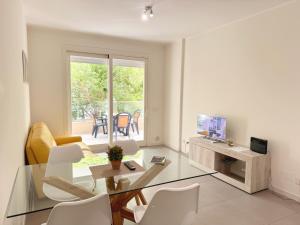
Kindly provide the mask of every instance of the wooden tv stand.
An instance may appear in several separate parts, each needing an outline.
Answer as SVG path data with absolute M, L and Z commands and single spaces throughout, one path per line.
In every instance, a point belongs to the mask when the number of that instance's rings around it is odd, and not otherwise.
M 190 138 L 189 151 L 189 159 L 191 164 L 205 171 L 210 172 L 214 171 L 218 173 L 212 175 L 234 186 L 251 194 L 268 188 L 270 173 L 270 158 L 269 154 L 261 154 L 254 152 L 247 148 L 239 146 L 230 147 L 224 143 L 214 143 L 211 141 L 202 137 L 194 137 Z

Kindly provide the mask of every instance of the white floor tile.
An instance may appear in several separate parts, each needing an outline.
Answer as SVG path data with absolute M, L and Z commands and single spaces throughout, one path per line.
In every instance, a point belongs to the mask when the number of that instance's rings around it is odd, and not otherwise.
M 268 197 L 262 196 L 263 194 L 261 193 L 259 194 L 249 195 L 236 199 L 229 201 L 234 205 L 238 205 L 239 209 L 250 216 L 253 217 L 257 218 L 264 221 L 264 222 L 268 224 L 278 220 L 285 217 L 289 216 L 295 213 L 295 210 L 294 210 L 290 208 L 285 204 L 284 200 L 278 201 L 277 196 L 273 195 L 271 195 Z
M 271 224 L 269 225 L 299 225 L 300 223 L 300 214 L 293 214 L 293 215 L 286 217 L 282 219 Z

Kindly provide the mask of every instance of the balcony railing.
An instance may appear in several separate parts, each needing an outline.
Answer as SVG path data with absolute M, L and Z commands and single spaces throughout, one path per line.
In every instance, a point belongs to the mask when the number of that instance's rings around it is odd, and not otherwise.
M 82 101 L 75 101 L 78 102 L 83 102 L 82 104 L 72 104 L 72 121 L 75 122 L 79 121 L 86 120 L 94 119 L 94 117 L 102 116 L 108 114 L 108 105 L 107 101 L 99 101 L 91 103 Z M 136 110 L 140 110 L 141 112 L 141 117 L 143 117 L 144 101 L 113 101 L 113 114 L 117 114 L 122 112 L 126 112 L 131 114 L 132 115 Z

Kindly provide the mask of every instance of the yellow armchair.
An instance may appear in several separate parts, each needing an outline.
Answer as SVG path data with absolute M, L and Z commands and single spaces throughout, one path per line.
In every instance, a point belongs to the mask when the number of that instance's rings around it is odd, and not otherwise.
M 80 146 L 82 150 L 89 150 L 89 147 L 82 142 L 82 138 L 79 136 L 74 136 L 58 137 L 54 138 L 46 124 L 42 122 L 34 123 L 31 128 L 27 139 L 26 148 L 26 156 L 28 164 L 34 164 L 47 163 L 50 150 L 55 146 L 59 145 L 76 144 Z

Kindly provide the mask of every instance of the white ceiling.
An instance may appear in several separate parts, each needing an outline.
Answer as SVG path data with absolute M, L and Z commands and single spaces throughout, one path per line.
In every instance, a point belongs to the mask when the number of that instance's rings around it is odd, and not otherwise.
M 244 18 L 289 1 L 290 0 L 151 0 L 67 0 L 24 0 L 25 15 L 29 24 L 55 28 L 109 35 L 138 39 L 164 42 L 205 32 L 236 20 Z M 147 22 L 141 20 L 141 15 L 145 6 L 152 3 L 155 17 Z

